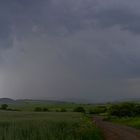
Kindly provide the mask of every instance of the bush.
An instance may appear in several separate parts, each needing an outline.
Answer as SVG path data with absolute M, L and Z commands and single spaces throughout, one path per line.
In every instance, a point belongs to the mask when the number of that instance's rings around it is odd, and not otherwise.
M 78 107 L 74 109 L 74 112 L 78 112 L 85 113 L 85 109 L 82 107 Z
M 8 106 L 7 104 L 2 104 L 1 107 L 2 110 L 7 110 Z
M 108 111 L 110 115 L 120 117 L 132 117 L 140 115 L 140 105 L 132 103 L 121 103 L 123 104 L 113 105 L 111 106 Z
M 137 105 L 135 108 L 135 115 L 138 116 L 140 115 L 140 105 Z
M 60 112 L 60 110 L 58 109 L 55 110 L 56 112 Z
M 47 108 L 43 108 L 44 113 L 45 112 L 49 112 L 49 109 Z
M 61 107 L 60 112 L 66 112 L 68 111 L 64 108 L 62 108 Z
M 41 107 L 37 107 L 33 110 L 36 112 L 41 112 L 42 110 L 42 108 Z
M 89 112 L 89 114 L 97 114 L 106 113 L 107 111 L 107 107 L 105 106 L 98 106 L 93 109 L 90 109 Z

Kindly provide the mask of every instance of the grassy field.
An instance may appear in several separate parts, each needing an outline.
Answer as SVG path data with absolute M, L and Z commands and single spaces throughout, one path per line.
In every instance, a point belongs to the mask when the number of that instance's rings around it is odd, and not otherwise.
M 67 103 L 50 103 L 34 102 L 28 102 L 30 101 L 18 104 L 9 104 L 9 107 L 12 108 L 24 111 L 33 111 L 35 107 L 42 107 L 40 108 L 46 107 L 52 111 L 54 111 L 58 110 L 62 108 L 64 108 L 68 111 L 73 111 L 73 109 L 79 106 L 83 107 L 87 110 L 88 110 L 92 109 L 96 106 L 92 104 L 83 104 Z
M 119 124 L 125 125 L 139 129 L 140 129 L 140 117 L 131 117 L 129 118 L 115 118 L 110 120 L 111 122 Z
M 91 121 L 82 114 L 78 113 L 66 113 L 50 112 L 46 113 L 26 112 L 19 112 L 1 111 L 0 114 L 0 140 L 102 140 L 100 131 L 93 125 Z

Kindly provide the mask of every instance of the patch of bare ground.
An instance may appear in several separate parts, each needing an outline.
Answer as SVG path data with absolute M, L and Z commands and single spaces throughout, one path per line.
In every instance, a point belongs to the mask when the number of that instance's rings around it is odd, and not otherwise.
M 101 120 L 103 119 L 99 117 L 94 117 L 93 120 L 96 125 L 100 128 L 101 128 L 102 132 L 104 136 L 105 140 L 140 140 L 140 130 L 139 130 L 125 126 L 115 124 Z

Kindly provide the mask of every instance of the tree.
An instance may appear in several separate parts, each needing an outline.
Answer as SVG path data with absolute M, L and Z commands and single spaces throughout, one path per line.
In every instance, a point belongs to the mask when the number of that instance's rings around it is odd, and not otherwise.
M 41 112 L 42 110 L 42 108 L 41 107 L 37 107 L 33 110 L 36 112 Z
M 135 116 L 140 116 L 140 105 L 136 105 L 135 110 Z
M 76 107 L 74 110 L 74 112 L 80 112 L 85 113 L 85 109 L 82 107 Z
M 121 117 L 133 117 L 137 115 L 138 113 L 139 115 L 139 111 L 140 107 L 133 103 L 124 103 L 120 104 L 112 105 L 109 109 L 109 114 L 114 116 Z
M 49 112 L 49 109 L 45 107 L 46 108 L 43 108 L 44 113 L 45 112 Z
M 7 110 L 8 106 L 7 104 L 2 104 L 1 107 L 2 110 Z

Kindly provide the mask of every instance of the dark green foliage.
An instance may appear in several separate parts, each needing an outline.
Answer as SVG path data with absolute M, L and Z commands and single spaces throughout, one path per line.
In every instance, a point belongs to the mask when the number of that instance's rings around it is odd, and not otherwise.
M 85 113 L 85 109 L 82 107 L 76 107 L 74 110 L 74 112 L 78 112 Z
M 48 112 L 51 111 L 47 108 L 46 107 L 42 108 L 41 107 L 37 107 L 33 110 L 36 112 Z
M 7 110 L 8 106 L 7 104 L 2 104 L 1 107 L 2 110 Z
M 98 114 L 105 113 L 107 111 L 107 107 L 105 106 L 97 106 L 93 109 L 90 109 L 89 112 L 89 114 Z
M 68 111 L 64 108 L 62 108 L 61 107 L 60 112 L 66 112 Z
M 58 109 L 55 110 L 56 112 L 60 112 L 60 110 Z
M 130 117 L 139 116 L 140 114 L 140 105 L 133 103 L 121 103 L 123 104 L 119 104 L 113 105 L 111 106 L 108 111 L 110 115 L 120 117 Z
M 40 112 L 43 111 L 41 107 L 37 107 L 33 110 L 36 112 Z
M 49 109 L 47 108 L 43 108 L 44 113 L 45 112 L 49 112 Z
M 136 105 L 134 109 L 136 117 L 138 115 L 140 115 L 140 105 Z

